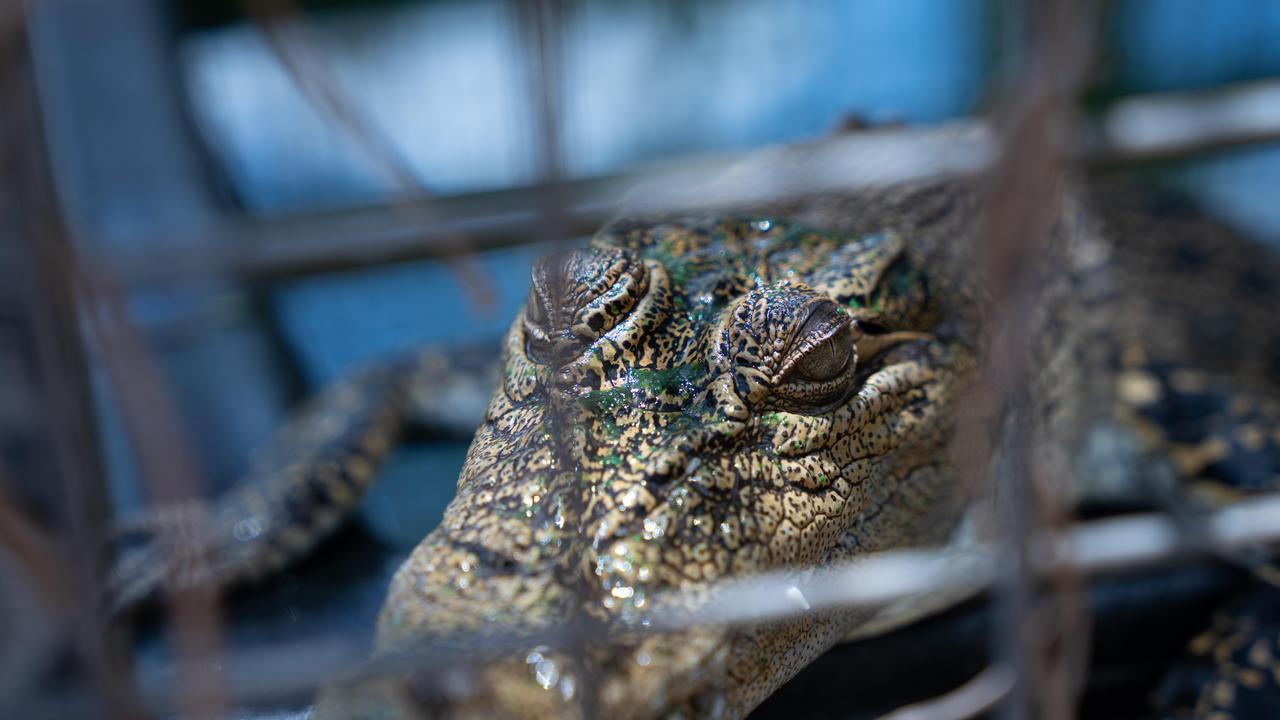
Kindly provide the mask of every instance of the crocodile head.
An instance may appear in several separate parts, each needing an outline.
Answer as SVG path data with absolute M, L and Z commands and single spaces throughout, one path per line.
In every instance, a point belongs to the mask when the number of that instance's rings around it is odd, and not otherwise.
M 589 248 L 545 258 L 535 266 L 529 300 L 504 341 L 504 377 L 478 430 L 442 525 L 423 540 L 397 574 L 380 618 L 379 645 L 385 651 L 451 633 L 482 635 L 570 626 L 582 632 L 486 666 L 449 699 L 458 714 L 542 716 L 588 712 L 623 717 L 662 715 L 686 708 L 744 713 L 857 623 L 855 613 L 818 614 L 756 627 L 649 634 L 642 631 L 677 596 L 685 604 L 718 580 L 763 571 L 811 566 L 861 553 L 938 539 L 954 525 L 959 503 L 941 464 L 949 428 L 946 409 L 970 357 L 926 267 L 893 229 L 847 238 L 772 220 L 750 218 L 623 224 L 597 235 Z

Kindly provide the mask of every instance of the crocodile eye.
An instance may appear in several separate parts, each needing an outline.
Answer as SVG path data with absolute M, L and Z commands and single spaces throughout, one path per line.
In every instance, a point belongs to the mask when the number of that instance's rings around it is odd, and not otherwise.
M 648 290 L 648 277 L 643 263 L 631 251 L 609 248 L 587 248 L 567 251 L 541 258 L 534 265 L 524 319 L 526 338 L 525 349 L 530 359 L 539 363 L 563 362 L 579 354 L 628 315 Z
M 778 375 L 774 395 L 782 404 L 797 410 L 817 410 L 843 399 L 852 387 L 857 360 L 851 318 L 833 302 L 825 301 L 816 305 L 797 334 L 791 350 Z
M 853 359 L 854 351 L 851 328 L 846 324 L 834 334 L 806 351 L 791 367 L 791 373 L 797 380 L 813 382 L 825 382 L 839 377 Z

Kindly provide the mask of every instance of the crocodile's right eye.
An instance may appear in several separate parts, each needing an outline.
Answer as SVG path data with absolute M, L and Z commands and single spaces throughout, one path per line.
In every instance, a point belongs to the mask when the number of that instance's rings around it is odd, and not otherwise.
M 801 382 L 827 382 L 838 378 L 855 358 L 850 322 L 848 316 L 821 307 L 814 312 L 801 333 L 801 342 L 783 372 L 784 377 Z
M 779 371 L 777 383 L 772 393 L 776 403 L 796 411 L 816 411 L 844 399 L 854 386 L 857 358 L 851 318 L 830 300 L 816 303 L 796 336 L 793 346 Z
M 542 258 L 534 265 L 530 292 L 524 316 L 525 350 L 531 360 L 540 363 L 566 362 L 614 327 L 631 312 L 648 290 L 648 277 L 644 265 L 632 252 L 620 249 L 589 248 L 564 252 Z

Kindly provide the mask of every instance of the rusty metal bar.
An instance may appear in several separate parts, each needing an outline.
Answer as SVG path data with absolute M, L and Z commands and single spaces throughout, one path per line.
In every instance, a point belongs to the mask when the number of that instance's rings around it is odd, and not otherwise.
M 73 248 L 53 186 L 33 70 L 25 3 L 6 3 L 0 13 L 0 167 L 5 186 L 0 195 L 0 283 L 6 290 L 5 303 L 8 320 L 22 344 L 16 351 L 30 359 L 31 383 L 26 389 L 37 400 L 28 407 L 34 458 L 9 472 L 16 486 L 50 499 L 47 533 L 59 540 L 53 551 L 69 572 L 69 615 L 74 625 L 74 654 L 85 681 L 83 690 L 96 697 L 95 705 L 110 717 L 136 717 L 138 713 L 119 638 L 106 632 L 98 604 L 106 571 L 105 524 L 108 512 L 106 485 L 101 469 L 88 374 L 89 364 L 79 329 Z
M 933 127 L 874 130 L 785 145 L 747 153 L 698 156 L 608 176 L 546 182 L 533 186 L 401 202 L 390 205 L 267 219 L 236 217 L 205 233 L 214 236 L 191 247 L 223 249 L 164 251 L 169 242 L 139 242 L 147 250 L 97 258 L 125 287 L 154 286 L 206 277 L 264 281 L 427 258 L 445 258 L 520 244 L 545 233 L 540 230 L 554 219 L 562 238 L 589 234 L 608 220 L 627 212 L 679 212 L 704 207 L 748 206 L 814 192 L 863 187 L 980 171 L 990 166 L 998 147 L 985 122 L 967 119 Z M 1118 102 L 1112 109 L 1088 120 L 1071 148 L 1079 160 L 1093 166 L 1177 158 L 1244 145 L 1280 141 L 1280 79 L 1205 92 L 1139 96 Z M 1201 132 L 1157 132 L 1160 117 L 1184 126 L 1193 118 L 1210 118 L 1212 127 Z

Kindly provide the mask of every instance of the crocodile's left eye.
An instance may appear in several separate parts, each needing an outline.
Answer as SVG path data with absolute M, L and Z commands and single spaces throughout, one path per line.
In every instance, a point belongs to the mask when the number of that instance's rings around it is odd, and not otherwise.
M 592 247 L 567 251 L 541 258 L 535 264 L 532 271 L 531 286 L 524 313 L 525 352 L 533 362 L 547 364 L 576 356 L 629 315 L 648 291 L 648 276 L 644 265 L 633 252 L 621 249 Z
M 789 408 L 801 411 L 815 411 L 842 400 L 853 387 L 857 359 L 851 318 L 832 301 L 823 301 L 816 304 L 796 336 L 775 381 L 774 398 Z

